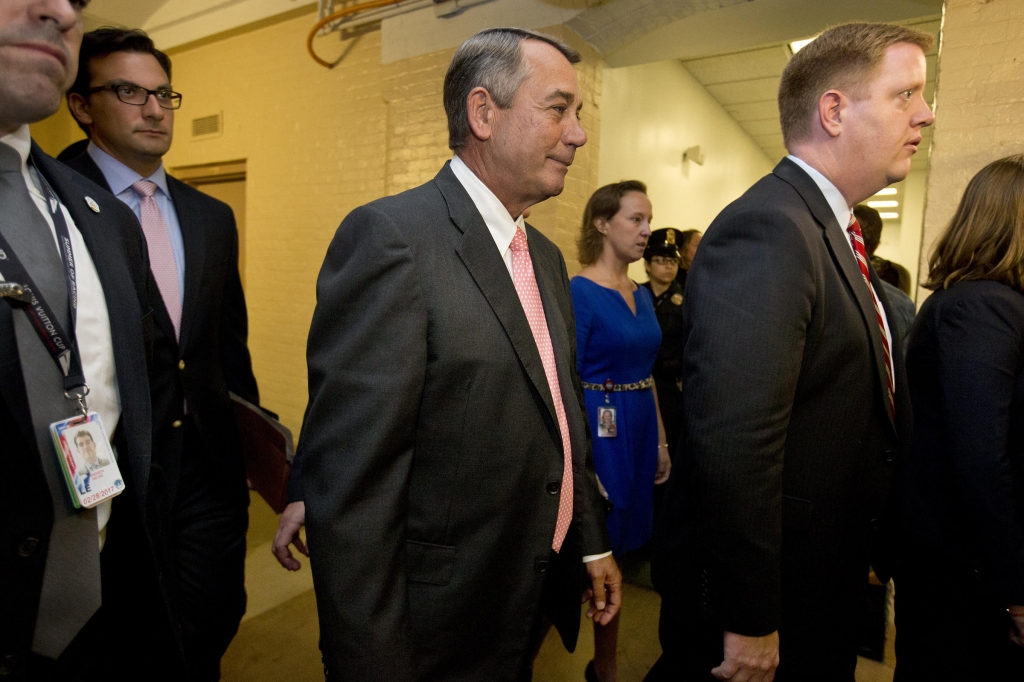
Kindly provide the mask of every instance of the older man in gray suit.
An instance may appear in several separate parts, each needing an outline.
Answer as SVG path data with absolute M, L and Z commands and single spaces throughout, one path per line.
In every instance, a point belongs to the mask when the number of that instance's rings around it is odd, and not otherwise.
M 454 157 L 430 183 L 356 209 L 342 222 L 328 251 L 317 285 L 318 302 L 308 342 L 310 400 L 302 435 L 309 544 L 321 626 L 321 644 L 328 680 L 527 680 L 544 614 L 557 626 L 568 649 L 575 646 L 587 573 L 593 598 L 588 616 L 607 624 L 618 610 L 620 575 L 612 558 L 592 462 L 580 383 L 575 371 L 574 321 L 565 263 L 557 247 L 521 218 L 528 206 L 560 193 L 576 149 L 587 141 L 578 119 L 582 97 L 572 65 L 580 59 L 572 49 L 548 37 L 516 29 L 492 29 L 474 36 L 456 52 L 445 80 L 444 96 Z

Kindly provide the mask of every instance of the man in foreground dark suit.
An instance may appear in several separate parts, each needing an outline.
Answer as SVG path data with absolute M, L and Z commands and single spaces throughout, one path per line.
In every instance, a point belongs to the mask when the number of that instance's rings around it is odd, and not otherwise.
M 565 263 L 557 247 L 521 218 L 525 208 L 561 192 L 577 147 L 587 141 L 578 119 L 581 97 L 574 69 L 578 54 L 553 39 L 518 29 L 492 29 L 475 35 L 456 51 L 445 79 L 444 97 L 454 158 L 428 184 L 353 210 L 339 226 L 316 284 L 318 301 L 308 341 L 310 400 L 302 433 L 303 477 L 310 555 L 321 628 L 321 646 L 328 680 L 528 680 L 544 614 L 555 624 L 570 651 L 577 640 L 585 566 L 594 595 L 587 615 L 606 624 L 618 610 L 621 579 L 611 553 L 591 455 L 581 387 L 575 371 L 574 321 Z
M 27 126 L 56 112 L 63 92 L 74 78 L 82 33 L 81 2 L 46 0 L 10 0 L 0 4 L 0 224 L 0 276 L 8 285 L 32 279 L 34 290 L 50 309 L 49 321 L 60 326 L 82 368 L 86 386 L 70 389 L 71 396 L 85 394 L 88 409 L 101 415 L 126 487 L 122 494 L 88 510 L 73 507 L 48 425 L 74 416 L 80 407 L 66 397 L 62 371 L 30 321 L 26 300 L 6 294 L 0 303 L 0 451 L 5 473 L 0 488 L 0 675 L 13 680 L 106 680 L 116 671 L 130 670 L 137 679 L 180 679 L 180 658 L 160 590 L 151 543 L 145 531 L 152 509 L 149 496 L 151 423 L 148 391 L 146 345 L 152 331 L 148 305 L 146 249 L 131 211 L 99 187 L 50 158 L 32 143 Z M 74 267 L 66 267 L 57 243 L 70 246 Z M 16 260 L 25 268 L 18 277 Z M 106 443 L 93 443 L 108 453 Z
M 685 298 L 684 427 L 676 472 L 668 486 L 654 575 L 663 599 L 660 632 L 664 654 L 648 679 L 764 681 L 779 681 L 853 682 L 856 663 L 856 612 L 870 564 L 887 581 L 886 524 L 897 457 L 909 434 L 909 406 L 901 353 L 893 349 L 892 314 L 878 278 L 869 265 L 851 207 L 908 174 L 923 128 L 935 120 L 924 98 L 928 36 L 908 28 L 875 24 L 850 24 L 830 29 L 792 58 L 783 75 L 778 95 L 782 129 L 791 155 L 716 218 L 703 239 L 688 278 Z
M 172 141 L 174 113 L 182 98 L 171 90 L 171 62 L 143 32 L 105 27 L 84 35 L 78 76 L 68 96 L 69 108 L 91 140 L 85 152 L 66 163 L 113 193 L 138 215 L 146 238 L 154 277 L 152 304 L 156 329 L 151 387 L 154 414 L 153 457 L 161 476 L 154 481 L 154 493 L 164 506 L 160 531 L 167 538 L 177 613 L 191 679 L 215 682 L 220 678 L 220 661 L 245 612 L 244 569 L 248 498 L 244 466 L 229 390 L 258 405 L 258 393 L 247 346 L 247 312 L 238 270 L 238 236 L 231 208 L 166 174 L 161 161 Z

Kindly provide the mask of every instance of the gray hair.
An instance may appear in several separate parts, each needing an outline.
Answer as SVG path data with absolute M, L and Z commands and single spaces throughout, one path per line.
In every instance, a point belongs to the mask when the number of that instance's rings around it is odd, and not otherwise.
M 512 106 L 516 93 L 530 71 L 522 56 L 521 44 L 526 40 L 537 40 L 548 44 L 555 48 L 572 64 L 580 62 L 580 55 L 572 48 L 552 37 L 528 30 L 515 28 L 495 28 L 480 31 L 461 45 L 455 53 L 444 80 L 443 99 L 449 127 L 449 147 L 454 150 L 464 145 L 470 133 L 468 121 L 467 98 L 472 89 L 479 87 L 486 89 L 498 107 L 506 109 Z

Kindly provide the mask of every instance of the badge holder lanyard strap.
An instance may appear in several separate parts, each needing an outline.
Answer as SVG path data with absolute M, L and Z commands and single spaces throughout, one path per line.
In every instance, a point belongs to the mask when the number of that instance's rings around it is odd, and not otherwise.
M 77 283 L 75 263 L 69 229 L 58 199 L 46 179 L 36 172 L 51 213 L 60 248 L 60 253 L 67 284 L 71 336 L 66 333 L 52 309 L 47 303 L 5 238 L 0 233 L 0 250 L 6 255 L 4 269 L 10 276 L 4 279 L 23 282 L 23 294 L 19 301 L 26 304 L 23 308 L 61 373 L 65 398 L 76 401 L 83 417 L 87 415 L 86 397 L 89 393 L 74 335 L 77 316 Z

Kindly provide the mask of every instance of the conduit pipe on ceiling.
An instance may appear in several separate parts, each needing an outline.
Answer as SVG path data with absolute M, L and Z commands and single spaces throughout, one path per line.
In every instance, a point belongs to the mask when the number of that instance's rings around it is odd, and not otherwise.
M 308 35 L 306 44 L 308 53 L 312 59 L 322 66 L 332 68 L 333 64 L 319 57 L 313 47 L 313 41 L 321 30 L 333 24 L 331 31 L 343 28 L 352 28 L 393 16 L 433 5 L 436 0 L 371 0 L 371 1 L 343 8 L 324 17 L 317 22 Z M 357 20 L 345 21 L 342 26 L 338 24 L 343 20 L 360 13 L 368 13 Z M 370 11 L 384 9 L 374 13 L 370 15 Z
M 337 30 L 354 28 L 370 23 L 414 11 L 431 6 L 435 6 L 435 16 L 439 18 L 452 17 L 460 13 L 469 7 L 492 1 L 490 0 L 373 0 L 368 2 L 347 7 L 324 16 L 314 26 L 307 38 L 307 51 L 315 62 L 330 69 L 334 65 L 320 58 L 313 49 L 313 41 L 319 32 L 327 27 L 328 33 Z M 352 18 L 357 14 L 364 14 L 358 18 Z M 321 3 L 322 8 L 327 5 Z

